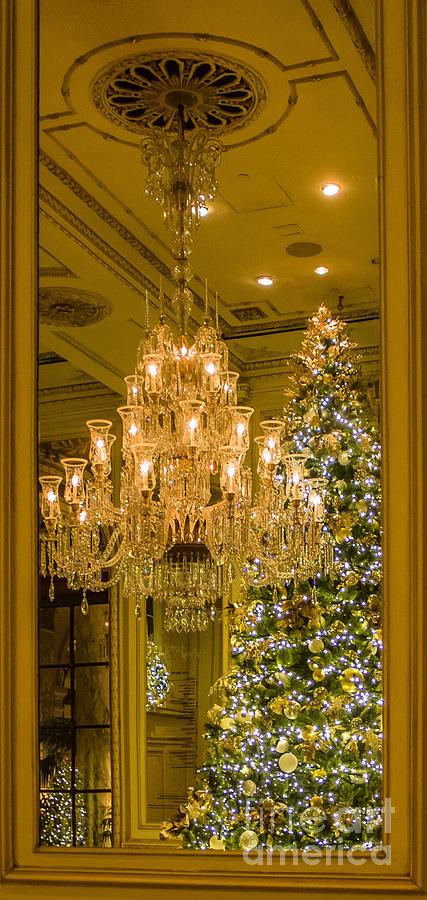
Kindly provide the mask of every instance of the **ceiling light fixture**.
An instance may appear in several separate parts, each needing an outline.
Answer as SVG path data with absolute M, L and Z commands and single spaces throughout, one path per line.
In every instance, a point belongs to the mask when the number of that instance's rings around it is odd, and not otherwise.
M 65 578 L 70 589 L 83 591 L 82 613 L 88 613 L 87 591 L 104 591 L 120 582 L 124 595 L 134 600 L 138 619 L 148 595 L 165 603 L 164 627 L 181 631 L 204 630 L 214 614 L 217 599 L 229 587 L 234 576 L 253 552 L 264 571 L 285 577 L 316 572 L 323 551 L 321 489 L 315 491 L 304 483 L 304 461 L 298 456 L 283 455 L 280 440 L 284 423 L 273 421 L 261 422 L 259 473 L 263 487 L 261 499 L 252 507 L 251 470 L 243 464 L 249 445 L 249 421 L 254 409 L 237 404 L 237 374 L 228 368 L 228 350 L 219 333 L 217 307 L 214 325 L 210 318 L 208 290 L 205 283 L 205 319 L 190 342 L 187 326 L 192 299 L 190 262 L 193 234 L 206 201 L 212 201 L 216 188 L 215 168 L 220 159 L 221 147 L 203 128 L 186 135 L 184 100 L 176 90 L 176 113 L 173 130 L 153 128 L 142 141 L 143 159 L 149 169 L 145 193 L 159 203 L 174 237 L 174 303 L 181 333 L 177 341 L 164 317 L 161 286 L 159 324 L 150 327 L 148 297 L 146 293 L 145 332 L 138 349 L 135 372 L 125 377 L 126 403 L 118 409 L 123 428 L 119 505 L 114 505 L 111 475 L 112 421 L 100 418 L 87 421 L 90 436 L 89 459 L 71 457 L 61 460 L 65 472 L 63 496 L 59 495 L 61 476 L 41 476 L 41 511 L 44 527 L 41 536 L 40 568 L 43 575 L 50 576 L 49 598 L 54 599 L 54 577 Z M 274 279 L 260 275 L 259 283 L 269 285 Z M 273 518 L 276 526 L 271 541 L 267 540 Z
M 261 275 L 256 278 L 257 283 L 261 286 L 269 286 L 273 285 L 273 279 L 271 276 L 265 275 Z
M 337 183 L 329 182 L 322 185 L 320 189 L 323 194 L 328 197 L 337 195 L 341 190 L 341 186 Z
M 328 267 L 321 265 L 314 268 L 314 273 L 319 276 L 325 276 L 329 271 Z

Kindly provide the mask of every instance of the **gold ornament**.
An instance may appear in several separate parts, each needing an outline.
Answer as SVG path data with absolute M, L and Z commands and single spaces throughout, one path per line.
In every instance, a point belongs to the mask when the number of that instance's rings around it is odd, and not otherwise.
M 241 774 L 244 776 L 248 775 L 251 773 L 252 769 L 246 765 L 244 765 L 241 770 Z
M 323 829 L 325 820 L 326 820 L 327 816 L 326 812 L 322 808 L 310 806 L 301 813 L 300 818 L 300 822 L 306 832 L 310 835 L 315 835 Z
M 346 574 L 345 579 L 345 581 L 347 586 L 353 586 L 358 583 L 360 576 L 355 572 L 351 570 Z
M 286 702 L 285 698 L 275 697 L 269 704 L 269 708 L 274 714 L 279 715 L 282 713 L 284 704 Z
M 312 653 L 317 653 L 321 652 L 324 648 L 324 643 L 322 639 L 318 638 L 311 639 L 308 645 L 309 651 Z
M 313 771 L 313 777 L 318 779 L 322 779 L 326 778 L 327 774 L 326 770 L 323 768 L 319 768 Z
M 315 668 L 312 673 L 313 680 L 317 682 L 320 682 L 324 680 L 326 676 L 326 674 L 324 670 L 319 668 Z
M 258 844 L 258 836 L 255 831 L 249 830 L 245 830 L 241 835 L 239 841 L 240 850 L 249 851 L 255 848 Z
M 186 808 L 189 815 L 191 819 L 196 819 L 200 817 L 203 813 L 203 809 L 199 802 L 195 801 L 187 804 Z
M 289 742 L 287 738 L 283 737 L 281 737 L 278 742 L 275 748 L 276 752 L 280 753 L 284 753 L 288 748 L 289 746 Z
M 297 701 L 288 700 L 283 708 L 283 712 L 286 717 L 291 720 L 295 720 L 298 716 L 301 710 L 301 704 Z
M 293 772 L 297 768 L 298 764 L 298 758 L 292 753 L 288 752 L 281 755 L 278 762 L 279 767 L 284 773 L 289 774 Z
M 338 456 L 338 461 L 340 465 L 344 466 L 348 465 L 350 460 L 350 456 L 348 452 L 346 451 L 342 451 Z
M 344 670 L 340 676 L 341 684 L 343 690 L 348 693 L 355 693 L 361 685 L 364 680 L 364 676 L 362 672 L 355 668 L 350 667 Z
M 311 797 L 310 802 L 311 807 L 322 807 L 323 805 L 323 798 L 317 795 L 313 795 L 315 796 Z
M 284 685 L 289 685 L 291 681 L 291 676 L 287 673 L 282 671 L 278 671 L 275 676 L 278 682 Z
M 223 838 L 219 838 L 218 836 L 213 835 L 210 839 L 209 843 L 210 849 L 215 850 L 225 850 L 225 841 Z
M 219 724 L 222 730 L 227 730 L 231 728 L 235 725 L 235 721 L 230 717 L 224 717 L 220 720 Z
M 222 707 L 216 704 L 208 710 L 207 714 L 207 718 L 217 725 L 222 715 Z
M 313 670 L 322 666 L 323 665 L 323 661 L 321 657 L 314 656 L 311 660 L 308 661 L 308 665 L 311 670 Z
M 243 792 L 243 794 L 247 797 L 253 796 L 256 792 L 257 787 L 255 782 L 251 780 L 246 780 L 243 784 L 242 788 Z
M 363 499 L 360 499 L 356 504 L 356 509 L 361 513 L 366 513 L 369 509 L 369 505 L 367 501 Z
M 311 706 L 315 709 L 321 709 L 324 703 L 328 696 L 328 692 L 326 688 L 322 687 L 323 688 L 316 688 L 313 692 L 311 703 Z
M 306 725 L 301 728 L 301 733 L 304 740 L 309 741 L 314 740 L 318 735 L 317 727 L 313 725 Z

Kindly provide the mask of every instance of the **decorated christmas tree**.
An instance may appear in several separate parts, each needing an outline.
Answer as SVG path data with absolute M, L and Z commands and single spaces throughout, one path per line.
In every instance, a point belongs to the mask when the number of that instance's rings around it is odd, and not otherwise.
M 209 713 L 207 759 L 176 822 L 167 824 L 162 834 L 181 833 L 185 847 L 250 850 L 256 847 L 373 847 L 381 843 L 381 672 L 380 591 L 381 585 L 379 444 L 366 399 L 355 352 L 343 325 L 322 306 L 311 320 L 300 353 L 295 355 L 285 414 L 287 425 L 287 452 L 305 452 L 307 473 L 326 478 L 325 523 L 335 545 L 336 566 L 332 573 L 303 583 L 285 582 L 248 588 L 242 595 L 233 616 L 232 639 L 233 668 L 216 685 L 218 700 Z

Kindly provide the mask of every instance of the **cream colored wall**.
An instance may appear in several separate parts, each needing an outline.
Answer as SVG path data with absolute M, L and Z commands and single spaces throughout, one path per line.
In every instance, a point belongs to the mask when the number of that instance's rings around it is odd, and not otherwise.
M 386 648 L 385 668 L 386 732 L 385 787 L 394 804 L 391 866 L 378 867 L 368 863 L 356 868 L 334 865 L 299 866 L 285 872 L 277 865 L 250 868 L 232 854 L 186 854 L 175 850 L 127 851 L 35 851 L 36 818 L 35 687 L 31 674 L 35 669 L 35 470 L 35 408 L 32 387 L 35 353 L 35 85 L 34 8 L 30 0 L 2 1 L 2 101 L 1 218 L 1 449 L 0 466 L 1 581 L 0 636 L 2 644 L 0 692 L 2 720 L 0 755 L 2 792 L 0 799 L 2 900 L 33 898 L 134 898 L 201 898 L 209 891 L 224 899 L 241 896 L 251 900 L 270 892 L 293 898 L 339 896 L 345 900 L 363 893 L 365 897 L 427 896 L 426 848 L 427 816 L 423 774 L 426 770 L 424 680 L 426 672 L 424 595 L 425 591 L 426 452 L 423 424 L 426 419 L 427 388 L 425 368 L 427 328 L 423 303 L 426 286 L 422 262 L 426 259 L 425 139 L 425 3 L 420 0 L 383 0 L 381 6 L 380 111 L 381 121 L 380 154 L 383 327 L 383 374 L 385 526 Z M 16 192 L 11 194 L 6 186 L 16 184 Z M 10 37 L 14 28 L 14 55 Z

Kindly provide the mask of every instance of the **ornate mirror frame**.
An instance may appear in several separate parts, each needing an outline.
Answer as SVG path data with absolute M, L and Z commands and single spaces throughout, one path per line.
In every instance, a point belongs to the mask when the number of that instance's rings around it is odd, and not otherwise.
M 427 324 L 423 292 L 427 287 L 421 261 L 426 258 L 425 61 L 425 0 L 382 0 L 378 1 L 380 135 L 379 152 L 382 280 L 382 369 L 384 434 L 385 666 L 386 724 L 385 793 L 393 804 L 390 865 L 379 865 L 363 858 L 358 866 L 314 859 L 311 865 L 282 865 L 274 858 L 269 865 L 248 866 L 239 855 L 211 851 L 205 854 L 179 851 L 176 847 L 155 846 L 142 850 L 69 850 L 37 848 L 36 679 L 36 599 L 37 595 L 36 422 L 36 303 L 37 189 L 36 185 L 37 39 L 35 0 L 2 0 L 1 39 L 2 90 L 1 107 L 1 451 L 1 595 L 0 618 L 1 658 L 1 778 L 0 811 L 2 898 L 58 897 L 58 883 L 63 897 L 106 897 L 136 896 L 163 897 L 202 897 L 207 890 L 220 892 L 220 896 L 254 898 L 262 891 L 300 897 L 329 897 L 337 891 L 341 897 L 427 895 L 427 804 L 422 776 L 426 768 L 426 715 L 422 691 L 426 669 L 425 567 L 427 562 L 426 527 L 426 441 L 423 433 L 427 395 L 425 356 Z

